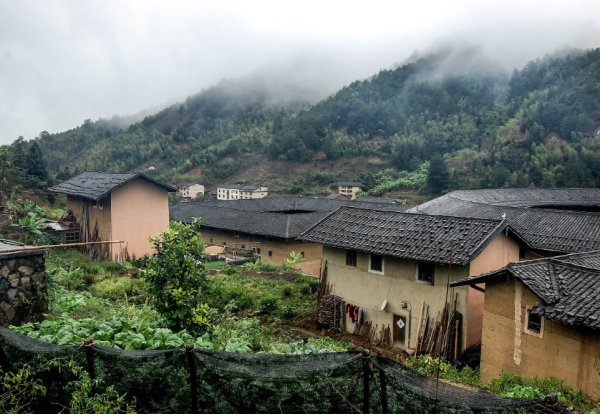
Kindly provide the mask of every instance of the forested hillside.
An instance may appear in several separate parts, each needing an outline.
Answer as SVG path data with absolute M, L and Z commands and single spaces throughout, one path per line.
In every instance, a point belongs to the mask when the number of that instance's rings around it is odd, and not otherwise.
M 383 70 L 369 79 L 355 82 L 322 101 L 309 106 L 304 102 L 274 102 L 266 89 L 232 81 L 223 82 L 124 129 L 120 129 L 106 122 L 86 122 L 80 127 L 58 134 L 43 133 L 36 139 L 52 172 L 82 170 L 99 170 L 112 172 L 141 171 L 154 164 L 156 178 L 172 182 L 194 179 L 210 184 L 223 180 L 270 181 L 270 185 L 286 192 L 298 192 L 298 188 L 326 185 L 338 179 L 362 179 L 375 186 L 378 171 L 387 170 L 385 180 L 406 176 L 410 171 L 419 171 L 437 153 L 442 155 L 450 174 L 446 189 L 535 186 L 600 187 L 600 49 L 563 57 L 549 57 L 533 61 L 510 75 L 491 65 L 476 65 L 470 60 L 462 61 L 443 53 L 429 55 L 389 70 Z M 265 174 L 255 174 L 258 163 Z M 281 163 L 292 166 L 283 173 Z M 269 165 L 278 165 L 278 169 L 269 170 Z M 352 168 L 341 169 L 350 162 Z

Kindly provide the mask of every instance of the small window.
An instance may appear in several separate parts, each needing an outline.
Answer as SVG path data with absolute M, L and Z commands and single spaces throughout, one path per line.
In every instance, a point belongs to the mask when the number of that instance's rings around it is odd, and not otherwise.
M 239 237 L 240 236 L 238 231 L 235 231 L 234 234 L 235 237 Z
M 213 239 L 211 237 L 210 239 L 210 243 L 213 243 Z
M 246 246 L 242 244 L 241 247 L 243 250 L 244 248 L 245 250 Z
M 370 254 L 370 271 L 373 272 L 383 273 L 383 257 L 380 255 L 374 254 Z
M 260 248 L 256 248 L 256 253 L 259 254 L 261 253 L 261 249 Z
M 423 282 L 429 283 L 433 285 L 434 284 L 434 280 L 435 264 L 419 262 L 417 266 L 418 267 L 417 272 L 417 280 Z
M 97 208 L 98 206 L 98 202 L 96 200 L 92 200 L 92 204 L 93 208 Z
M 537 334 L 541 333 L 541 330 L 542 320 L 541 316 L 535 314 L 531 312 L 531 309 L 528 309 L 527 312 L 528 321 L 527 322 L 527 329 L 532 332 L 539 333 Z
M 103 209 L 103 199 L 100 199 L 98 202 L 98 207 L 99 209 Z
M 524 259 L 526 255 L 526 251 L 525 246 L 521 245 L 519 247 L 519 258 Z
M 224 240 L 223 242 L 223 246 L 226 246 L 226 242 Z
M 354 250 L 346 250 L 346 265 L 348 266 L 352 266 L 356 267 L 356 251 Z
M 300 257 L 303 258 L 305 257 L 304 252 L 300 252 Z
M 272 251 L 268 251 L 268 257 L 272 257 Z

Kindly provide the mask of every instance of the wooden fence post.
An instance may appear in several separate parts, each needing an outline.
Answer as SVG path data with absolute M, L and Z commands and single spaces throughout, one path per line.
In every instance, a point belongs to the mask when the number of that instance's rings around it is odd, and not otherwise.
M 190 380 L 192 403 L 192 407 L 191 414 L 198 414 L 198 399 L 196 363 L 194 352 L 194 343 L 190 343 L 185 345 L 185 350 L 187 354 L 189 365 Z
M 363 369 L 363 414 L 369 414 L 370 408 L 370 394 L 369 383 L 370 377 L 369 379 L 370 369 L 369 365 L 370 359 L 370 351 L 367 347 L 362 351 Z
M 380 385 L 381 389 L 381 398 L 382 410 L 382 414 L 388 414 L 387 390 L 386 378 L 384 370 L 383 370 L 379 368 Z

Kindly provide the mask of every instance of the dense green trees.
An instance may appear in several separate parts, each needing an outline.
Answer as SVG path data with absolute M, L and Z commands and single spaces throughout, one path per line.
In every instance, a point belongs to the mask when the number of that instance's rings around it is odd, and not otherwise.
M 443 158 L 440 154 L 435 154 L 431 159 L 428 173 L 426 181 L 426 185 L 427 191 L 434 195 L 438 195 L 448 188 L 450 177 L 449 173 Z
M 244 154 L 267 154 L 269 158 L 305 162 L 360 156 L 373 156 L 382 159 L 382 168 L 393 166 L 400 171 L 416 171 L 436 153 L 442 154 L 450 173 L 445 189 L 494 187 L 557 186 L 600 186 L 600 136 L 592 134 L 594 122 L 600 122 L 600 49 L 561 58 L 548 57 L 531 62 L 508 77 L 498 70 L 447 72 L 443 53 L 431 55 L 391 70 L 383 70 L 370 79 L 354 82 L 328 98 L 311 106 L 291 105 L 277 106 L 270 103 L 268 94 L 255 88 L 238 88 L 226 83 L 215 86 L 127 127 L 121 122 L 86 120 L 80 127 L 58 134 L 42 133 L 35 141 L 48 161 L 50 170 L 58 170 L 57 180 L 67 178 L 74 169 L 119 172 L 138 170 L 151 163 L 159 166 L 153 174 L 159 180 L 169 181 L 200 167 L 206 184 L 224 180 L 243 168 Z M 41 181 L 44 172 L 25 163 L 26 157 L 41 160 L 32 144 L 17 140 L 11 147 L 14 166 Z M 322 177 L 295 182 L 290 188 L 297 192 L 321 181 Z

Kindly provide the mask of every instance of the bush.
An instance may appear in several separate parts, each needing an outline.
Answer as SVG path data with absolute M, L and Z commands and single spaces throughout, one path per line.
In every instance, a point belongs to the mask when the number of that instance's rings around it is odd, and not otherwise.
M 285 297 L 289 297 L 292 295 L 293 289 L 291 285 L 284 285 L 282 289 L 282 296 Z
M 313 277 L 304 276 L 300 276 L 297 280 L 297 282 L 301 287 L 302 292 L 306 294 L 311 293 L 315 293 L 318 291 L 320 282 L 319 279 L 311 278 Z
M 259 314 L 260 313 L 266 314 L 271 312 L 277 308 L 277 305 L 278 301 L 276 297 L 272 296 L 265 296 L 260 299 L 259 302 L 257 310 Z
M 205 328 L 209 325 L 208 317 L 208 307 L 202 300 L 203 289 L 209 284 L 203 266 L 199 265 L 204 257 L 204 242 L 199 238 L 200 220 L 194 219 L 192 225 L 171 221 L 168 230 L 162 233 L 160 237 L 148 238 L 153 244 L 154 254 L 142 261 L 144 265 L 140 270 L 146 280 L 148 292 L 156 299 L 151 302 L 165 318 L 170 326 L 180 328 L 187 327 L 195 331 Z
M 225 269 L 225 274 L 229 276 L 240 276 L 241 274 L 241 272 L 237 269 L 234 267 L 229 267 Z
M 253 305 L 255 300 L 255 296 L 253 294 L 249 293 L 245 293 L 239 297 L 238 300 L 239 305 L 241 309 L 250 309 Z
M 294 317 L 295 313 L 294 308 L 290 306 L 287 305 L 282 308 L 282 312 L 281 312 L 284 317 L 290 319 Z
M 124 277 L 120 278 L 116 277 L 117 278 L 109 278 L 97 283 L 90 287 L 90 292 L 96 296 L 103 298 L 115 300 L 118 299 L 123 299 L 126 295 L 129 297 L 138 295 L 144 292 L 145 286 L 145 282 L 140 279 L 135 279 Z

